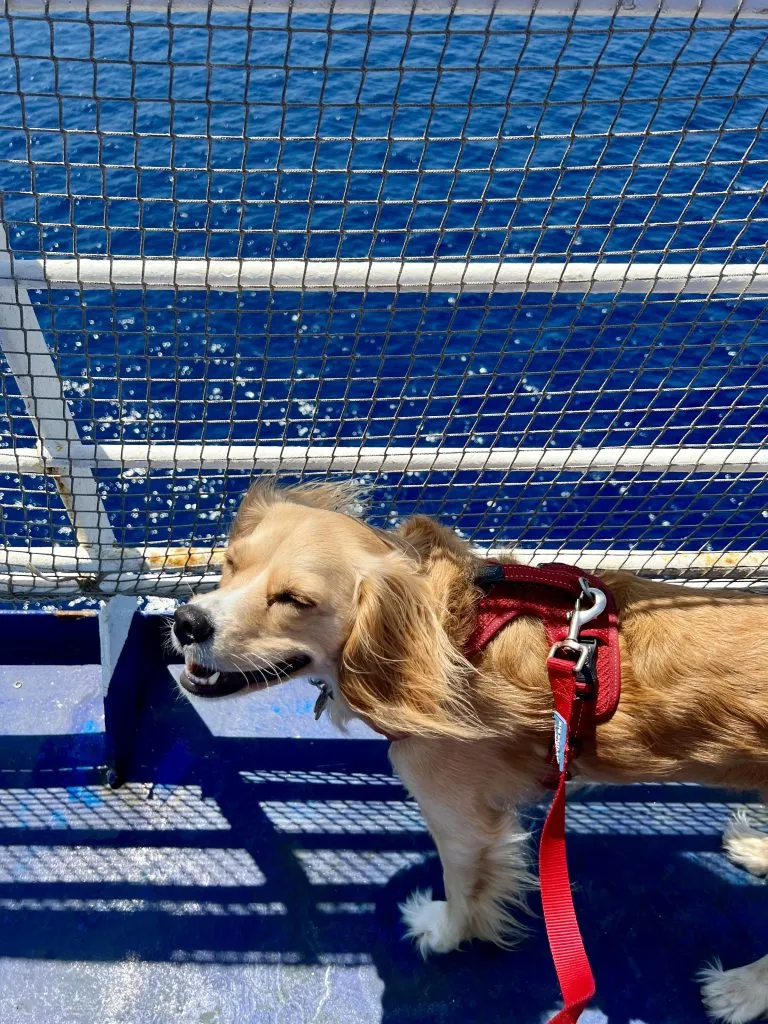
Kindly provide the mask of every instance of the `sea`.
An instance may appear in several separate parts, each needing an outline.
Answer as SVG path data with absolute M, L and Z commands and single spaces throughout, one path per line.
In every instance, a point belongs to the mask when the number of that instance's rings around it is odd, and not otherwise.
M 672 19 L 378 14 L 216 13 L 22 15 L 0 18 L 0 190 L 8 246 L 17 259 L 67 256 L 431 260 L 757 263 L 764 259 L 768 234 L 768 61 L 764 23 Z M 50 290 L 29 293 L 82 441 L 494 449 L 764 445 L 768 428 L 767 296 L 436 292 Z M 416 511 L 436 515 L 482 548 L 513 544 L 525 547 L 721 551 L 764 547 L 768 525 L 768 480 L 755 473 L 644 471 L 494 471 L 357 474 L 368 492 L 371 521 L 390 526 Z M 212 546 L 221 542 L 252 473 L 242 470 L 116 468 L 99 470 L 98 481 L 119 544 Z M 51 479 L 0 474 L 0 546 L 73 544 L 72 528 Z M 5 364 L 0 389 L 0 450 L 34 446 L 36 432 Z

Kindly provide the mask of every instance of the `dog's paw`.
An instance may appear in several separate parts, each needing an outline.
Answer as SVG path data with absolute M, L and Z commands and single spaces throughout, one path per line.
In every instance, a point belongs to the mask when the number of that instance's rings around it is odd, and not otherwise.
M 760 1018 L 768 1012 L 768 961 L 764 958 L 753 964 L 726 971 L 718 964 L 708 967 L 700 972 L 698 979 L 702 986 L 702 996 L 705 1007 L 710 1016 L 727 1024 L 743 1024 Z
M 448 903 L 443 901 L 433 901 L 431 890 L 423 892 L 418 891 L 412 894 L 400 908 L 406 928 L 406 936 L 415 940 L 422 956 L 426 958 L 429 953 L 443 953 L 458 948 L 461 942 L 462 936 L 459 928 L 451 916 Z
M 755 875 L 768 875 L 768 834 L 760 832 L 751 825 L 745 813 L 741 812 L 734 817 L 723 838 L 723 846 L 726 854 L 732 862 L 744 868 Z

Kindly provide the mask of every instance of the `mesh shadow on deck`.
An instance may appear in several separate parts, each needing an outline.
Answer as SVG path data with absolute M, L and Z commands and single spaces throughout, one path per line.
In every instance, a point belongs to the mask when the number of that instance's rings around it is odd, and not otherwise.
M 215 965 L 243 971 L 254 985 L 279 964 L 289 1003 L 302 968 L 318 966 L 341 986 L 367 970 L 383 981 L 382 1010 L 384 1021 L 534 1021 L 555 1006 L 556 989 L 540 918 L 532 916 L 530 937 L 509 954 L 481 944 L 423 963 L 403 936 L 396 905 L 415 888 L 442 889 L 438 862 L 418 812 L 389 770 L 384 742 L 377 740 L 215 736 L 188 700 L 180 698 L 154 643 L 137 678 L 142 701 L 127 784 L 114 791 L 104 786 L 97 736 L 6 736 L 0 748 L 0 956 L 58 961 Z M 701 1011 L 692 975 L 716 953 L 730 966 L 759 956 L 766 939 L 765 886 L 729 865 L 719 852 L 721 833 L 733 804 L 750 799 L 711 793 L 689 786 L 587 788 L 571 805 L 569 848 L 578 909 L 598 981 L 601 1008 L 611 1021 L 699 1022 Z M 247 698 L 241 701 L 244 732 L 257 705 Z M 157 620 L 140 619 L 146 641 L 156 637 Z M 532 828 L 541 826 L 541 808 L 530 809 Z M 305 1006 L 296 1020 L 312 1019 L 313 1007 Z M 297 719 L 297 732 L 312 727 Z

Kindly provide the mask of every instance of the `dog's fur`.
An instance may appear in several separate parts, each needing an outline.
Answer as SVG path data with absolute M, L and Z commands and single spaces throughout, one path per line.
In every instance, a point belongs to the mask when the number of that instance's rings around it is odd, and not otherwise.
M 538 793 L 543 761 L 552 735 L 552 700 L 545 667 L 547 646 L 541 621 L 522 617 L 505 628 L 473 664 L 463 656 L 479 594 L 472 581 L 476 562 L 465 542 L 432 520 L 416 516 L 394 532 L 376 530 L 354 515 L 354 498 L 347 489 L 328 485 L 278 490 L 270 480 L 250 489 L 233 527 L 219 590 L 195 599 L 216 627 L 210 641 L 185 647 L 187 661 L 231 672 L 254 670 L 300 654 L 312 660 L 304 673 L 325 679 L 334 690 L 329 710 L 339 726 L 355 715 L 388 735 L 405 736 L 392 744 L 391 757 L 397 771 L 419 803 L 442 859 L 447 901 L 432 901 L 429 894 L 416 894 L 402 907 L 407 927 L 423 953 L 448 951 L 473 936 L 504 944 L 515 937 L 514 909 L 522 905 L 530 882 L 525 839 L 514 808 Z M 623 572 L 601 573 L 619 607 L 623 694 L 616 715 L 598 728 L 596 745 L 578 758 L 577 773 L 586 780 L 605 782 L 673 781 L 768 791 L 768 597 L 732 590 L 694 590 L 645 580 Z M 768 956 L 750 966 L 725 972 L 714 966 L 703 973 L 704 998 L 709 1012 L 729 1022 L 745 1022 L 768 1012 Z M 743 820 L 735 823 L 724 843 L 730 858 L 756 874 L 768 874 L 768 839 Z

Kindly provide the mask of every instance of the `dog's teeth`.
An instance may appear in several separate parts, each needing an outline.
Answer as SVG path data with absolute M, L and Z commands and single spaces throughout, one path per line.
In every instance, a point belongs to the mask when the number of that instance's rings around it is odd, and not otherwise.
M 199 676 L 196 674 L 191 672 L 187 672 L 188 676 L 193 683 L 204 686 L 215 684 L 218 680 L 220 676 L 220 671 L 217 671 L 209 676 Z

